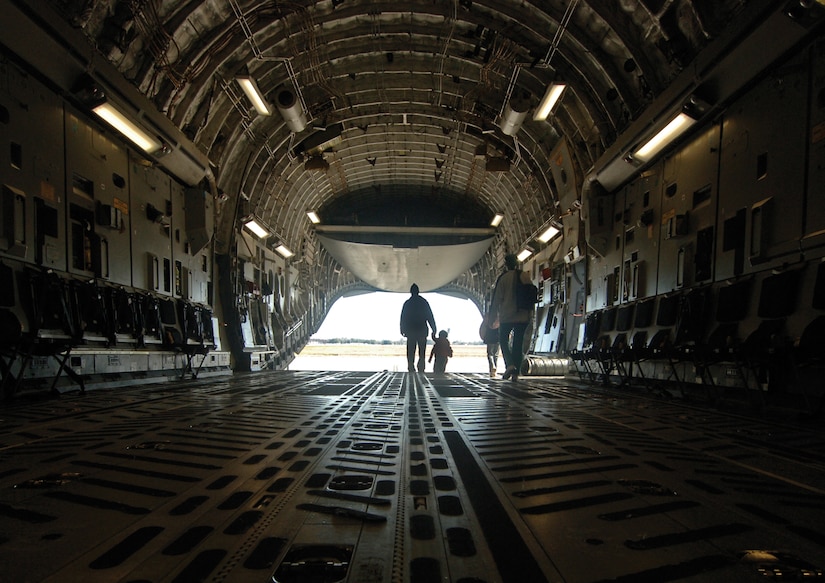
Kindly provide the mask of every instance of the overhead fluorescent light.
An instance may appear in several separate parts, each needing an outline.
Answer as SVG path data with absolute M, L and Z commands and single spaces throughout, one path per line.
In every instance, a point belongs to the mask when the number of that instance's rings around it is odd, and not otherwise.
M 244 227 L 246 228 L 254 234 L 259 238 L 263 239 L 270 236 L 270 232 L 266 229 L 255 219 L 251 218 L 244 223 Z
M 248 76 L 238 76 L 236 79 L 251 102 L 256 111 L 261 115 L 267 116 L 271 115 L 271 111 L 256 83 L 252 77 Z
M 499 226 L 499 224 L 503 221 L 504 215 L 501 213 L 496 213 L 490 223 L 490 226 L 495 227 Z
M 526 259 L 530 257 L 533 253 L 532 249 L 528 248 L 525 248 L 517 254 L 517 259 L 521 262 L 525 261 Z
M 162 145 L 160 141 L 150 135 L 129 119 L 109 102 L 105 102 L 91 109 L 92 111 L 147 153 L 152 153 L 160 149 Z
M 685 113 L 680 113 L 668 123 L 668 124 L 637 150 L 632 153 L 632 158 L 641 162 L 646 162 L 650 160 L 670 143 L 674 140 L 695 123 L 695 120 Z
M 307 211 L 306 214 L 310 221 L 314 224 L 319 224 L 321 221 L 319 216 L 316 211 Z
M 560 231 L 556 226 L 550 225 L 542 234 L 537 237 L 538 240 L 543 243 L 546 243 L 558 235 Z
M 289 258 L 293 256 L 294 254 L 292 251 L 283 244 L 279 244 L 275 249 L 275 251 L 279 253 L 281 256 L 285 258 Z
M 560 98 L 566 87 L 566 84 L 556 84 L 554 83 L 549 85 L 533 116 L 533 121 L 544 121 L 549 115 Z

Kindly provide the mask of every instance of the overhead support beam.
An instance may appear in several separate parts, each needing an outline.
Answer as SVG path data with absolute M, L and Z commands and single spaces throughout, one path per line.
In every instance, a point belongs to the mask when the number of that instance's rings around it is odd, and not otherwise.
M 462 236 L 487 236 L 495 233 L 495 228 L 456 228 L 434 227 L 409 227 L 387 226 L 360 226 L 338 225 L 319 225 L 315 226 L 316 231 L 331 234 L 386 234 L 409 235 L 439 235 Z

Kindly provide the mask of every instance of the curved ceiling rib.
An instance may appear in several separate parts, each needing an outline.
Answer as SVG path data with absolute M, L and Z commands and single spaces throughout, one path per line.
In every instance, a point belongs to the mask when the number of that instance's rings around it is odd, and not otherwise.
M 315 239 L 304 211 L 322 209 L 342 196 L 355 194 L 374 206 L 391 205 L 405 191 L 461 205 L 462 195 L 480 202 L 490 214 L 505 213 L 500 244 L 512 250 L 526 242 L 544 222 L 563 212 L 547 159 L 563 139 L 579 174 L 585 174 L 616 139 L 747 3 L 737 0 L 563 0 L 553 1 L 457 0 L 450 2 L 379 0 L 293 0 L 289 1 L 191 0 L 106 1 L 75 3 L 47 0 L 83 30 L 114 64 L 208 155 L 215 167 L 216 184 L 231 200 L 219 224 L 221 241 L 237 226 L 237 213 L 255 213 L 293 250 Z M 283 88 L 295 92 L 305 106 L 309 127 L 293 134 L 276 109 L 271 117 L 257 115 L 234 82 L 239 73 L 252 75 L 271 104 Z M 506 98 L 525 99 L 534 108 L 550 83 L 562 81 L 568 88 L 548 121 L 525 120 L 515 137 L 504 133 L 499 125 Z M 331 127 L 340 127 L 340 135 L 324 152 L 304 148 L 306 142 Z M 487 162 L 495 159 L 500 171 L 488 172 Z

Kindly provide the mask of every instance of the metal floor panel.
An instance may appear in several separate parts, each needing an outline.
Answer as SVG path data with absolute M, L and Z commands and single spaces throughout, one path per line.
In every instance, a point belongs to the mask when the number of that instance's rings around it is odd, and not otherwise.
M 516 384 L 479 375 L 337 372 L 279 372 L 103 391 L 7 405 L 0 411 L 0 581 L 213 582 L 485 583 L 722 582 L 825 579 L 825 433 L 820 424 L 781 423 L 550 378 L 523 378 Z

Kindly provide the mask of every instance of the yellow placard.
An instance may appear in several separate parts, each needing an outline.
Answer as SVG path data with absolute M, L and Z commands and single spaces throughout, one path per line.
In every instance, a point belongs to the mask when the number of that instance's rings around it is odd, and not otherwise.
M 811 143 L 813 144 L 817 143 L 825 138 L 825 122 L 821 122 L 812 128 L 811 135 Z
M 117 198 L 114 198 L 113 203 L 114 208 L 120 210 L 123 215 L 128 215 L 128 203 Z
M 57 203 L 56 198 L 54 185 L 50 183 L 45 181 L 40 181 L 40 194 L 41 198 L 50 202 Z

